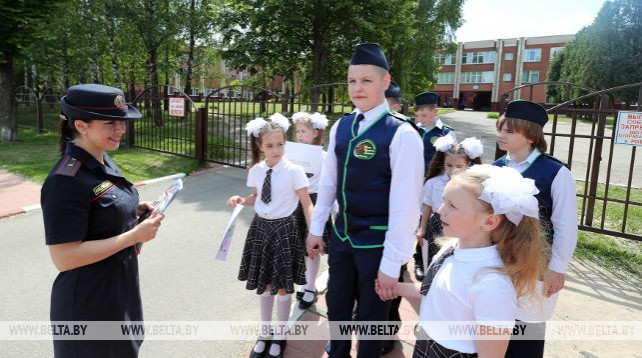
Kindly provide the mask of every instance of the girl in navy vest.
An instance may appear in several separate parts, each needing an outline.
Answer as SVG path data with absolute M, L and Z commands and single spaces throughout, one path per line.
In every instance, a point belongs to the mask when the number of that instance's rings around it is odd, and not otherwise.
M 552 248 L 552 255 L 544 281 L 540 282 L 538 291 L 542 304 L 522 301 L 516 319 L 530 323 L 527 329 L 539 332 L 539 340 L 511 340 L 507 356 L 512 357 L 543 357 L 544 350 L 545 321 L 552 317 L 557 300 L 559 291 L 563 288 L 565 279 L 564 274 L 571 259 L 577 242 L 577 209 L 575 181 L 569 169 L 560 161 L 546 153 L 547 144 L 544 138 L 543 127 L 549 119 L 544 107 L 529 101 L 517 100 L 509 103 L 504 114 L 497 120 L 497 143 L 500 149 L 506 151 L 506 155 L 495 161 L 494 165 L 511 167 L 521 172 L 524 177 L 533 179 L 539 191 L 537 197 L 539 204 L 539 216 L 545 236 Z
M 308 224 L 311 217 L 313 208 L 307 189 L 309 182 L 302 167 L 296 165 L 284 158 L 284 151 L 289 120 L 280 114 L 273 114 L 269 122 L 260 117 L 247 123 L 246 129 L 251 139 L 252 166 L 248 172 L 247 186 L 253 188 L 253 193 L 244 198 L 236 195 L 228 199 L 227 206 L 232 207 L 239 205 L 253 205 L 256 213 L 248 232 L 242 256 L 238 279 L 246 282 L 246 289 L 256 291 L 260 299 L 260 312 L 262 324 L 262 332 L 250 356 L 261 357 L 268 351 L 267 357 L 282 357 L 286 345 L 285 336 L 286 324 L 290 316 L 291 295 L 294 291 L 294 284 L 305 285 L 304 246 L 297 234 L 296 220 L 293 214 L 300 201 Z M 274 297 L 277 293 L 277 324 L 273 329 L 273 336 L 270 328 L 274 302 Z
M 436 153 L 430 164 L 423 190 L 423 208 L 420 225 L 417 231 L 417 240 L 423 251 L 423 264 L 425 269 L 439 249 L 435 241 L 436 238 L 442 235 L 441 221 L 437 212 L 443 201 L 443 193 L 445 186 L 453 175 L 465 170 L 475 164 L 481 164 L 481 157 L 483 153 L 483 144 L 476 138 L 468 138 L 458 144 L 452 136 L 444 136 L 437 139 L 434 144 Z
M 523 178 L 516 170 L 488 165 L 475 165 L 463 173 L 455 175 L 447 184 L 444 191 L 444 200 L 439 210 L 445 236 L 449 239 L 434 258 L 422 283 L 401 283 L 399 289 L 400 296 L 421 300 L 417 338 L 413 357 L 503 357 L 514 327 L 514 318 L 517 307 L 517 297 L 529 297 L 534 295 L 537 280 L 545 269 L 547 252 L 549 248 L 541 234 L 538 218 L 537 199 L 533 196 L 538 192 L 532 180 Z M 489 333 L 493 336 L 484 339 L 484 335 Z M 375 289 L 379 289 L 377 281 Z
M 322 146 L 325 130 L 328 124 L 328 120 L 326 116 L 316 112 L 313 115 L 306 112 L 297 112 L 292 115 L 292 121 L 295 127 L 295 138 L 296 142 L 312 145 Z M 319 255 L 311 257 L 306 254 L 305 260 L 306 270 L 306 279 L 307 283 L 300 288 L 296 295 L 300 309 L 307 309 L 315 302 L 317 294 L 316 282 L 316 278 L 319 271 L 321 259 Z M 295 213 L 300 241 L 305 247 L 308 229 L 308 227 L 302 206 L 299 205 Z M 310 181 L 310 185 L 308 191 L 313 204 L 316 204 L 319 182 L 320 172 L 315 174 L 306 173 Z M 324 248 L 324 252 L 328 253 L 329 238 L 332 227 L 332 223 L 330 219 L 326 222 L 323 234 Z M 322 164 L 327 154 L 327 151 L 322 151 Z

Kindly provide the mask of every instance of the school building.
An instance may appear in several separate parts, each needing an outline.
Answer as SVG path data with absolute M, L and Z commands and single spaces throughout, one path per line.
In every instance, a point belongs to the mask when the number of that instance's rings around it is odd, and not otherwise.
M 439 53 L 434 55 L 435 63 L 442 67 L 437 74 L 437 86 L 432 90 L 440 96 L 440 106 L 498 111 L 500 96 L 505 91 L 524 84 L 546 81 L 549 65 L 554 55 L 566 46 L 568 42 L 574 39 L 575 35 L 553 35 L 555 36 L 526 37 L 468 42 L 459 43 L 455 54 Z M 547 104 L 546 86 L 537 86 L 533 88 L 532 101 L 542 104 Z M 529 89 L 523 89 L 520 98 L 529 99 L 531 94 Z

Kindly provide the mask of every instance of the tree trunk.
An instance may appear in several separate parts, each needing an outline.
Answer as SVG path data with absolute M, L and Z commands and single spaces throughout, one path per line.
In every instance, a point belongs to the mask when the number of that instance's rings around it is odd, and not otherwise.
M 192 90 L 192 86 L 191 82 L 192 80 L 193 66 L 194 55 L 195 39 L 195 32 L 194 25 L 190 22 L 189 31 L 189 47 L 187 64 L 186 79 L 186 84 L 184 88 L 184 91 L 188 96 L 191 95 Z M 194 16 L 195 8 L 195 0 L 191 0 L 190 5 L 190 16 Z
M 6 62 L 0 64 L 0 142 L 6 142 L 15 141 L 17 138 L 17 105 L 15 100 L 14 85 L 13 59 L 8 56 L 6 57 Z
M 119 69 L 117 58 L 116 45 L 114 40 L 115 38 L 116 25 L 115 24 L 114 17 L 112 14 L 112 9 L 106 1 L 105 5 L 105 9 L 107 21 L 109 45 L 110 51 L 110 55 L 112 66 L 113 77 L 116 88 L 121 88 L 121 84 L 120 80 Z
M 163 121 L 162 116 L 160 95 L 158 91 L 158 84 L 159 86 L 157 71 L 157 48 L 151 48 L 149 51 L 149 66 L 148 71 L 151 83 L 151 89 L 150 94 L 152 98 L 152 103 L 153 115 L 154 123 L 159 127 L 163 126 Z

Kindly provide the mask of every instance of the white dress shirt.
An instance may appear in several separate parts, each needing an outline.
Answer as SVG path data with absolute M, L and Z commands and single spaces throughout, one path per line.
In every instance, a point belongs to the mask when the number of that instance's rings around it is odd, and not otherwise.
M 379 268 L 383 273 L 391 277 L 398 277 L 401 265 L 407 262 L 412 254 L 415 240 L 414 232 L 419 218 L 419 203 L 417 199 L 421 194 L 424 173 L 423 144 L 420 137 L 414 128 L 408 122 L 399 126 L 393 137 L 389 148 L 390 152 L 390 163 L 392 175 L 390 187 L 388 229 L 384 243 L 383 255 Z M 336 132 L 339 120 L 331 128 L 327 153 L 321 172 L 318 196 L 311 225 L 310 233 L 317 236 L 322 236 L 324 226 L 329 216 L 332 205 L 336 198 L 337 182 L 337 160 L 335 152 L 335 144 Z M 359 122 L 358 134 L 362 132 L 380 116 L 385 111 L 389 109 L 386 101 L 367 112 L 363 112 L 365 118 Z M 356 115 L 362 113 L 357 108 Z
M 423 191 L 423 199 L 422 203 L 426 205 L 431 207 L 433 213 L 435 213 L 443 203 L 443 194 L 446 184 L 449 182 L 450 178 L 446 172 L 430 179 L 425 183 Z
M 552 203 L 552 209 L 551 220 L 554 232 L 552 250 L 552 257 L 549 265 L 549 269 L 561 273 L 565 273 L 568 265 L 572 258 L 576 245 L 578 235 L 576 189 L 576 183 L 569 169 L 564 166 L 558 171 L 553 181 L 551 189 Z M 510 159 L 510 154 L 507 154 L 506 166 L 516 169 L 521 173 L 528 169 L 541 153 L 538 149 L 534 149 L 532 153 L 523 161 L 518 163 Z
M 292 215 L 296 209 L 299 201 L 296 191 L 302 188 L 309 186 L 309 181 L 302 167 L 293 163 L 283 157 L 278 163 L 271 168 L 263 161 L 251 167 L 248 174 L 247 183 L 247 187 L 257 188 L 257 195 L 254 206 L 255 212 L 261 217 L 265 219 L 277 219 L 286 217 Z M 264 203 L 261 198 L 263 184 L 268 169 L 272 169 L 271 180 L 271 199 L 269 204 Z

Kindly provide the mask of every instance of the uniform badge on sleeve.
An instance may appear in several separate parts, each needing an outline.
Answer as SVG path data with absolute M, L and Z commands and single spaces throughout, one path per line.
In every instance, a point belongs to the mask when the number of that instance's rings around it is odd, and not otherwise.
M 358 143 L 353 151 L 353 154 L 356 158 L 366 160 L 372 159 L 375 155 L 377 150 L 375 144 L 372 140 L 368 139 L 364 139 Z

